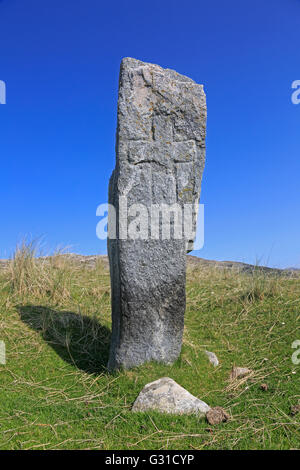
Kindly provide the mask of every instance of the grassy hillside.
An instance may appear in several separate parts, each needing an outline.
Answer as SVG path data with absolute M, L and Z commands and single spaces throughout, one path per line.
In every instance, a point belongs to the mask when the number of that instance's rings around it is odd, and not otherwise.
M 0 339 L 6 343 L 7 363 L 0 366 L 0 449 L 281 449 L 300 448 L 300 415 L 291 416 L 290 407 L 300 400 L 299 379 L 300 366 L 292 363 L 292 342 L 300 338 L 299 326 L 300 312 L 300 277 L 281 276 L 258 271 L 240 273 L 236 270 L 191 263 L 188 269 L 187 284 L 187 304 L 183 350 L 181 356 L 173 366 L 151 363 L 132 370 L 111 375 L 106 370 L 110 337 L 110 288 L 107 264 L 100 259 L 92 265 L 59 254 L 51 258 L 36 260 L 34 248 L 22 246 L 10 264 L 4 264 L 0 271 Z M 164 376 L 170 377 L 211 406 L 222 405 L 231 415 L 230 421 L 213 427 L 194 416 L 161 415 L 157 413 L 133 414 L 129 409 L 144 384 Z M 248 378 L 230 381 L 229 375 L 233 365 L 252 368 L 252 372 Z M 214 369 L 203 352 L 206 348 L 219 356 L 220 365 Z M 267 384 L 268 391 L 260 389 L 263 383 Z

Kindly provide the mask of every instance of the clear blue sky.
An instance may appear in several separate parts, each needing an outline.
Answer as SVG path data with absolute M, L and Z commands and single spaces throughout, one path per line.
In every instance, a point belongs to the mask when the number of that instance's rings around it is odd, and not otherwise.
M 96 238 L 96 207 L 107 200 L 108 179 L 114 166 L 115 129 L 119 65 L 122 57 L 130 56 L 176 70 L 205 85 L 208 108 L 207 161 L 203 181 L 201 202 L 205 204 L 205 247 L 195 255 L 218 260 L 260 261 L 273 266 L 300 266 L 300 195 L 299 186 L 300 164 L 300 106 L 291 103 L 292 82 L 300 78 L 299 56 L 300 34 L 300 0 L 175 0 L 143 2 L 138 1 L 64 0 L 1 0 L 0 5 L 0 79 L 7 84 L 7 105 L 0 105 L 1 161 L 0 205 L 1 211 L 0 258 L 10 256 L 18 239 L 27 234 L 34 236 L 44 235 L 50 249 L 59 244 L 72 245 L 74 251 L 85 254 L 106 253 L 106 243 Z

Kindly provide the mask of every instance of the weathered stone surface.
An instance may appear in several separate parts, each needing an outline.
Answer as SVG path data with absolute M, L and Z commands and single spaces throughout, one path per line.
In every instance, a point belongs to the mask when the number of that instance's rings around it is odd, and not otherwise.
M 185 294 L 186 252 L 191 249 L 193 235 L 185 233 L 181 238 L 176 235 L 176 229 L 182 229 L 182 219 L 171 218 L 171 238 L 167 232 L 167 226 L 154 209 L 157 204 L 173 205 L 194 204 L 198 202 L 205 157 L 206 104 L 203 87 L 192 80 L 173 71 L 127 57 L 122 60 L 120 72 L 116 153 L 116 166 L 110 180 L 109 201 L 117 210 L 117 239 L 108 239 L 112 293 L 112 340 L 108 368 L 112 369 L 121 367 L 128 368 L 152 360 L 171 363 L 178 357 L 181 347 L 184 322 Z M 149 228 L 149 220 L 157 222 L 154 228 Z M 132 211 L 132 204 L 139 204 L 138 210 Z M 128 213 L 124 208 L 127 204 Z
M 181 414 L 196 414 L 200 417 L 204 417 L 210 408 L 207 404 L 191 394 L 172 379 L 167 377 L 164 377 L 146 385 L 140 393 L 135 402 L 132 408 L 133 412 L 154 410 L 166 413 Z
M 209 351 L 205 351 L 205 353 L 208 358 L 209 362 L 215 366 L 216 368 L 219 365 L 219 361 L 215 353 Z

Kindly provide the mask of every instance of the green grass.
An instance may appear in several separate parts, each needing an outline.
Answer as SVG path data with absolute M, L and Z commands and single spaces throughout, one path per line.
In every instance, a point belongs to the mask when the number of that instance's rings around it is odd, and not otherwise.
M 181 356 L 173 366 L 150 363 L 129 371 L 108 374 L 106 368 L 110 335 L 110 287 L 108 270 L 100 261 L 93 270 L 59 254 L 48 260 L 34 260 L 35 250 L 29 252 L 24 244 L 18 251 L 8 267 L 0 271 L 0 339 L 6 342 L 7 364 L 0 366 L 0 449 L 284 449 L 299 448 L 299 415 L 291 416 L 290 407 L 299 401 L 299 366 L 292 364 L 292 342 L 300 338 L 299 328 L 300 308 L 300 279 L 295 278 L 268 276 L 258 272 L 246 274 L 209 267 L 193 267 L 188 270 L 187 283 L 187 304 L 184 339 Z M 178 416 L 153 413 L 131 413 L 130 408 L 144 384 L 164 376 L 171 377 L 192 393 L 212 406 L 223 406 L 231 415 L 230 421 L 213 427 L 194 416 Z M 252 368 L 253 372 L 248 379 L 229 381 L 232 365 Z M 205 349 L 216 352 L 221 364 L 215 369 L 203 353 Z M 263 382 L 268 385 L 268 391 L 262 391 L 260 386 Z

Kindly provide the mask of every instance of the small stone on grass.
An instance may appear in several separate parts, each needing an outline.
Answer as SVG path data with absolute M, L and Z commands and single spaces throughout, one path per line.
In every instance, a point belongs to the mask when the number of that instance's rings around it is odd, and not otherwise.
M 210 425 L 214 425 L 219 424 L 219 423 L 228 421 L 230 417 L 228 413 L 221 407 L 217 406 L 217 407 L 212 408 L 206 413 L 206 417 L 207 421 Z
M 164 377 L 160 379 L 145 385 L 133 405 L 132 410 L 134 412 L 143 412 L 153 410 L 159 411 L 164 413 L 183 414 L 195 414 L 199 417 L 205 417 L 206 414 L 211 408 L 204 402 L 191 394 L 172 379 L 167 377 Z
M 247 368 L 239 367 L 233 367 L 231 372 L 230 375 L 230 379 L 233 380 L 237 378 L 241 378 L 246 376 L 252 372 L 252 370 Z
M 296 405 L 292 405 L 290 410 L 290 414 L 293 416 L 294 416 L 300 412 L 300 404 Z
M 212 363 L 216 368 L 219 364 L 219 361 L 215 353 L 209 351 L 205 351 L 205 353 L 208 358 L 210 363 Z

